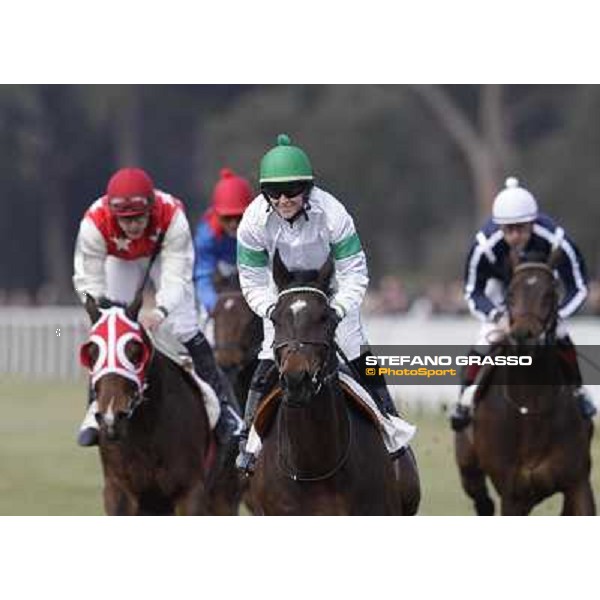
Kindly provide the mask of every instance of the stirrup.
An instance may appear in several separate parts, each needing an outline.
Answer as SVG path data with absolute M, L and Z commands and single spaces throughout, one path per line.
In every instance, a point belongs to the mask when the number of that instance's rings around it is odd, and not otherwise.
M 99 439 L 99 427 L 95 415 L 98 408 L 97 402 L 94 400 L 88 407 L 87 411 L 79 430 L 77 440 L 78 445 L 85 447 L 89 447 L 98 445 Z
M 91 447 L 99 445 L 99 430 L 96 428 L 92 428 L 88 427 L 79 431 L 77 438 L 77 444 L 82 447 Z
M 243 475 L 249 476 L 253 473 L 256 465 L 256 459 L 255 455 L 245 450 L 240 450 L 235 462 L 236 467 Z
M 597 408 L 594 402 L 586 389 L 582 386 L 576 389 L 574 394 L 579 406 L 580 410 L 582 414 L 585 418 L 593 418 L 597 413 Z
M 450 424 L 453 431 L 459 432 L 465 429 L 471 422 L 471 411 L 469 407 L 462 404 L 457 404 L 454 409 L 450 416 Z

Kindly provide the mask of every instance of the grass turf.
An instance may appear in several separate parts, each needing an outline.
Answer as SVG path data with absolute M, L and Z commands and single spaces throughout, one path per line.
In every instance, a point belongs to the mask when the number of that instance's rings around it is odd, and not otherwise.
M 69 384 L 50 382 L 35 382 L 9 378 L 0 381 L 0 404 L 3 408 L 0 423 L 0 515 L 103 515 L 102 497 L 102 476 L 97 450 L 79 448 L 75 442 L 76 431 L 83 416 L 85 401 L 85 383 Z M 452 435 L 444 415 L 412 409 L 405 412 L 407 418 L 419 427 L 413 445 L 419 466 L 422 488 L 421 515 L 473 515 L 470 502 L 461 489 L 454 459 Z M 600 490 L 600 442 L 596 435 L 593 444 L 592 484 L 597 497 Z M 561 499 L 556 496 L 546 501 L 533 512 L 538 515 L 557 515 L 560 511 Z

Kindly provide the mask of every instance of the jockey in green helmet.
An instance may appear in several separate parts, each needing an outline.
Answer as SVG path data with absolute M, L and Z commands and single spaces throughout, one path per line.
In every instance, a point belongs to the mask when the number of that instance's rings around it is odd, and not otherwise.
M 238 230 L 238 267 L 242 291 L 251 309 L 263 318 L 264 340 L 246 404 L 245 425 L 237 464 L 245 473 L 252 470 L 252 456 L 246 452 L 245 444 L 259 401 L 272 385 L 275 368 L 273 352 L 274 327 L 269 317 L 278 297 L 278 291 L 272 278 L 271 265 L 276 249 L 289 271 L 319 269 L 332 253 L 334 261 L 334 273 L 330 305 L 337 318 L 336 341 L 357 372 L 363 375 L 361 383 L 370 393 L 383 415 L 398 417 L 383 376 L 364 377 L 365 360 L 370 351 L 361 352 L 361 346 L 366 347 L 368 343 L 360 318 L 359 311 L 368 283 L 366 258 L 352 218 L 346 209 L 333 195 L 314 185 L 314 172 L 308 155 L 298 146 L 293 145 L 288 134 L 279 134 L 277 144 L 264 155 L 260 163 L 259 177 L 261 192 L 246 209 Z

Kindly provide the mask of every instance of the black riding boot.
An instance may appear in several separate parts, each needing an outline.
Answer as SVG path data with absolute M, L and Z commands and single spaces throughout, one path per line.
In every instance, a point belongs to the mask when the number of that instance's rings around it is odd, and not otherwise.
M 184 344 L 191 356 L 196 373 L 213 388 L 219 400 L 221 410 L 219 420 L 215 428 L 215 435 L 219 444 L 223 446 L 228 446 L 238 431 L 240 422 L 233 408 L 237 403 L 232 392 L 228 381 L 216 363 L 212 349 L 202 333 L 198 332 L 192 339 Z
M 471 422 L 471 408 L 470 404 L 462 403 L 463 396 L 466 389 L 474 385 L 481 366 L 477 365 L 467 365 L 463 367 L 461 374 L 461 384 L 459 394 L 459 400 L 454 407 L 449 417 L 452 430 L 459 432 L 466 428 Z M 472 348 L 467 356 L 476 356 L 483 357 L 481 353 Z
M 86 447 L 98 446 L 99 441 L 99 428 L 95 417 L 96 407 L 94 400 L 91 382 L 88 386 L 88 392 L 87 411 L 79 431 L 77 439 L 78 446 Z
M 350 363 L 360 374 L 359 382 L 365 387 L 372 397 L 381 413 L 385 415 L 399 416 L 396 408 L 390 394 L 383 375 L 379 374 L 376 370 L 376 375 L 366 375 L 366 357 L 373 354 L 369 351 L 364 353 L 357 358 L 350 361 Z
M 248 394 L 245 410 L 243 427 L 239 437 L 239 454 L 236 461 L 236 465 L 244 474 L 249 475 L 253 472 L 255 460 L 255 456 L 245 450 L 250 430 L 260 401 L 274 384 L 277 372 L 274 361 L 269 359 L 259 361 L 251 381 Z
M 570 337 L 570 335 L 556 340 L 560 350 L 563 363 L 567 372 L 567 376 L 572 384 L 575 385 L 575 396 L 582 414 L 586 418 L 591 418 L 597 413 L 597 409 L 583 385 L 583 381 L 578 362 L 576 349 Z

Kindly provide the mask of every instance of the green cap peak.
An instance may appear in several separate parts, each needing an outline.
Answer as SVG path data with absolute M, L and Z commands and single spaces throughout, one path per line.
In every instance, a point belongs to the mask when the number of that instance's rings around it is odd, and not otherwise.
M 305 152 L 299 147 L 292 145 L 290 136 L 284 133 L 277 135 L 277 145 L 269 150 L 263 157 L 260 164 L 260 173 L 259 177 L 260 183 L 293 181 L 302 180 L 312 181 L 314 177 L 311 164 L 309 159 Z

